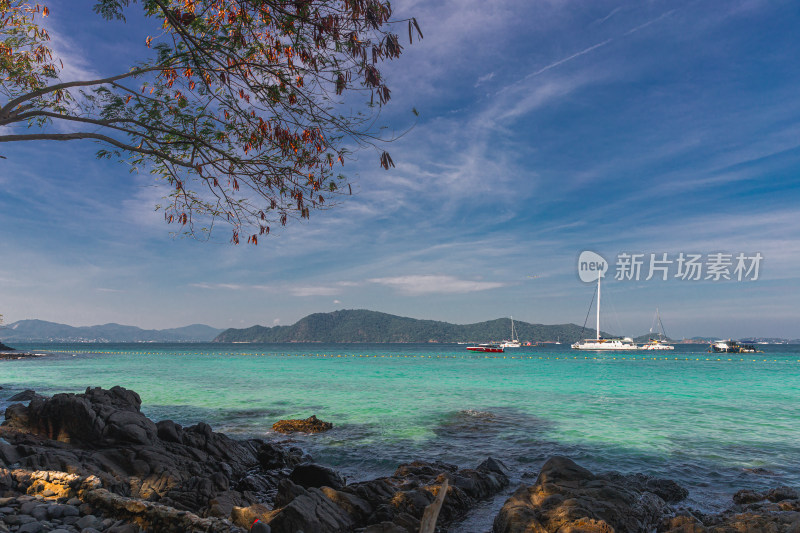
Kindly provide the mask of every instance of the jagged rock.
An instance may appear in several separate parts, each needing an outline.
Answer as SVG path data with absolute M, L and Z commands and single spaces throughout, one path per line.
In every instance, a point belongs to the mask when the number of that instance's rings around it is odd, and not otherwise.
M 371 527 L 377 531 L 418 531 L 421 515 L 448 479 L 449 487 L 438 521 L 442 526 L 465 514 L 478 499 L 492 495 L 509 483 L 503 464 L 490 458 L 475 469 L 463 469 L 444 463 L 415 462 L 400 466 L 392 476 L 349 485 L 334 470 L 310 462 L 300 449 L 283 447 L 256 439 L 237 441 L 215 432 L 204 422 L 185 428 L 169 420 L 154 423 L 140 412 L 141 399 L 135 392 L 117 387 L 107 390 L 89 388 L 82 394 L 60 394 L 48 399 L 32 399 L 29 405 L 15 404 L 6 409 L 6 421 L 0 428 L 0 493 L 35 495 L 39 500 L 56 499 L 69 505 L 51 511 L 40 509 L 34 512 L 49 520 L 59 514 L 66 528 L 128 533 L 141 529 L 168 533 L 180 531 L 232 532 L 245 530 L 257 519 L 274 532 L 345 532 Z
M 766 494 L 766 498 L 771 502 L 778 502 L 786 500 L 797 500 L 799 496 L 797 490 L 790 487 L 782 486 L 769 490 Z
M 260 464 L 267 455 L 272 463 L 284 467 L 299 463 L 298 452 L 282 453 L 281 448 L 260 440 L 236 441 L 214 431 L 204 422 L 185 429 L 170 420 L 155 424 L 140 412 L 141 398 L 134 392 L 118 387 L 109 390 L 89 388 L 84 394 L 58 394 L 49 399 L 33 399 L 28 406 L 14 404 L 7 409 L 5 422 L 0 428 L 0 435 L 8 444 L 0 445 L 0 458 L 6 465 L 15 464 L 28 470 L 68 471 L 85 476 L 94 474 L 108 490 L 121 496 L 145 499 L 203 516 L 228 517 L 234 507 L 245 507 L 270 500 L 277 489 L 278 475 L 261 468 Z
M 277 432 L 284 433 L 300 432 L 309 433 L 317 433 L 327 431 L 333 428 L 333 424 L 329 422 L 320 421 L 315 415 L 305 419 L 299 419 L 281 420 L 273 424 L 272 429 Z
M 356 525 L 355 518 L 351 516 L 341 507 L 329 499 L 321 490 L 316 488 L 304 489 L 295 485 L 297 494 L 287 505 L 282 508 L 270 519 L 269 524 L 273 533 L 295 533 L 299 531 L 310 532 L 343 533 L 352 531 Z
M 619 482 L 618 476 L 597 476 L 565 457 L 555 456 L 544 464 L 534 485 L 518 489 L 506 502 L 494 522 L 494 533 L 539 532 L 543 533 L 590 532 L 604 533 L 648 531 L 654 529 L 669 510 L 663 499 L 651 492 L 641 491 Z
M 341 475 L 340 475 L 332 469 L 313 463 L 306 463 L 295 466 L 290 475 L 289 479 L 296 484 L 304 488 L 321 487 L 326 486 L 338 489 L 344 486 L 345 482 Z
M 477 469 L 458 469 L 455 465 L 439 462 L 432 463 L 416 461 L 399 467 L 391 477 L 347 485 L 340 491 L 357 496 L 374 510 L 367 520 L 367 524 L 378 524 L 382 522 L 391 522 L 410 531 L 419 530 L 419 522 L 426 506 L 430 504 L 438 493 L 444 480 L 448 478 L 449 486 L 439 516 L 439 524 L 446 524 L 464 515 L 478 500 L 493 495 L 508 484 L 508 477 L 503 473 L 489 470 L 501 468 L 500 462 L 486 461 Z
M 613 472 L 604 475 L 604 478 L 627 486 L 641 492 L 649 492 L 655 494 L 668 503 L 676 503 L 685 499 L 688 495 L 688 490 L 682 487 L 672 480 L 651 477 L 640 473 L 629 475 Z
M 755 491 L 743 489 L 739 491 L 734 494 L 733 499 L 734 503 L 743 505 L 757 502 L 765 500 L 766 496 L 763 494 Z
M 16 394 L 9 398 L 8 401 L 13 402 L 21 402 L 30 401 L 36 398 L 44 398 L 43 396 L 39 395 L 33 390 L 28 389 L 24 391 Z

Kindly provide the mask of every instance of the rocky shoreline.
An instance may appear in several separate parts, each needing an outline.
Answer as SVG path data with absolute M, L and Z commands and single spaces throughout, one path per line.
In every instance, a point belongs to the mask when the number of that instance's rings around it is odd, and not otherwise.
M 473 469 L 443 463 L 417 461 L 399 466 L 391 476 L 351 484 L 333 469 L 317 464 L 300 449 L 259 439 L 234 440 L 202 423 L 185 428 L 169 420 L 154 422 L 140 413 L 141 399 L 133 390 L 89 388 L 82 394 L 58 394 L 49 399 L 29 393 L 30 403 L 9 405 L 0 432 L 0 533 L 81 532 L 85 533 L 188 532 L 230 532 L 323 533 L 332 532 L 399 533 L 419 531 L 423 515 L 444 486 L 446 494 L 436 523 L 438 531 L 460 531 L 458 522 L 481 501 L 499 494 L 510 482 L 503 462 L 489 458 Z M 673 533 L 754 531 L 800 533 L 800 502 L 796 489 L 782 486 L 766 493 L 739 491 L 726 512 L 708 516 L 679 505 L 688 493 L 674 482 L 641 475 L 594 474 L 564 457 L 552 457 L 542 466 L 535 483 L 518 487 L 494 519 L 494 533 L 647 532 Z M 325 428 L 327 424 L 314 418 L 279 426 Z
M 47 354 L 42 353 L 38 353 L 22 352 L 17 350 L 2 343 L 0 343 L 0 360 L 13 360 L 34 357 L 42 357 Z

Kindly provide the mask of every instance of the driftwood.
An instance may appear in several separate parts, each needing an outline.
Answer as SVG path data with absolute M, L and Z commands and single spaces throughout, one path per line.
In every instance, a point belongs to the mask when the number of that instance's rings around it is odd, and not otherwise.
M 434 533 L 439 513 L 448 488 L 448 480 L 445 478 L 441 485 L 436 497 L 433 502 L 426 507 L 421 520 L 419 533 Z

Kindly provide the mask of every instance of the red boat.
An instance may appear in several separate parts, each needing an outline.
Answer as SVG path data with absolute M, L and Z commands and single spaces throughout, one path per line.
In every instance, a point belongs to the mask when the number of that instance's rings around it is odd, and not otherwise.
M 495 353 L 504 353 L 504 348 L 498 345 L 494 344 L 480 344 L 476 346 L 468 346 L 467 350 L 476 352 Z

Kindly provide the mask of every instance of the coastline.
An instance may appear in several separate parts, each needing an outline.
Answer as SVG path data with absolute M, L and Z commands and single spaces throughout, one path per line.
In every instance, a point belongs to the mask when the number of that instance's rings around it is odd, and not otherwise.
M 800 524 L 800 503 L 795 489 L 784 487 L 760 494 L 748 489 L 737 493 L 728 511 L 713 516 L 680 506 L 688 491 L 672 481 L 642 475 L 594 474 L 564 457 L 549 458 L 541 467 L 534 481 L 532 476 L 509 496 L 501 491 L 510 483 L 502 460 L 489 458 L 475 468 L 418 461 L 399 466 L 392 476 L 348 484 L 338 472 L 317 463 L 301 449 L 261 439 L 236 440 L 214 431 L 206 422 L 185 428 L 166 419 L 155 423 L 140 412 L 141 401 L 137 393 L 116 386 L 109 390 L 94 388 L 82 394 L 62 394 L 8 407 L 0 435 L 0 522 L 20 527 L 35 521 L 42 526 L 27 526 L 23 531 L 45 531 L 55 526 L 74 532 L 76 523 L 112 533 L 133 533 L 140 528 L 161 531 L 246 531 L 257 517 L 274 532 L 311 531 L 418 532 L 420 520 L 446 479 L 449 483 L 439 524 L 446 531 L 464 531 L 462 520 L 488 499 L 501 495 L 505 500 L 499 513 L 492 518 L 494 533 L 517 533 L 535 525 L 550 533 L 564 527 L 613 528 L 617 531 L 726 531 L 730 527 L 776 527 L 775 531 L 788 531 L 791 524 Z

